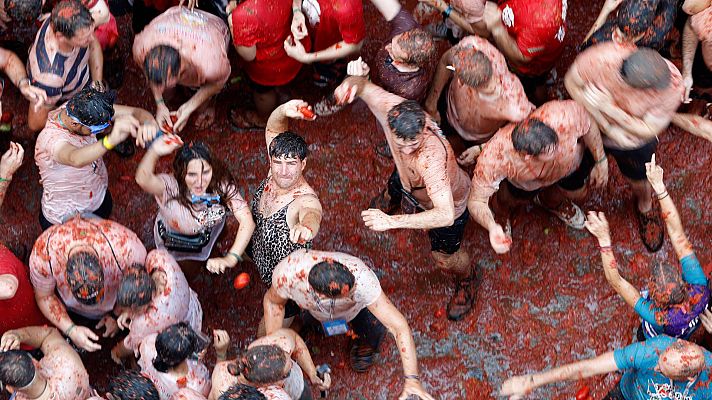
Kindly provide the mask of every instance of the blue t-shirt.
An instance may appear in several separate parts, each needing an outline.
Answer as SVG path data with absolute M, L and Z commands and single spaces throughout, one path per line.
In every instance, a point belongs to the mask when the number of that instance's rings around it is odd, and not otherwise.
M 655 303 L 644 295 L 636 304 L 634 309 L 643 320 L 644 333 L 647 339 L 662 334 L 686 339 L 700 326 L 699 314 L 703 312 L 709 300 L 710 292 L 707 286 L 707 279 L 703 270 L 694 253 L 680 260 L 682 268 L 682 278 L 688 284 L 686 288 L 687 296 L 686 302 L 679 306 L 673 306 L 662 308 L 656 307 Z M 662 326 L 655 316 L 661 312 L 665 322 Z
M 706 367 L 692 384 L 688 381 L 673 381 L 655 370 L 660 354 L 679 339 L 672 338 L 668 336 L 661 335 L 643 342 L 639 342 L 618 350 L 614 351 L 614 359 L 619 370 L 624 371 L 620 383 L 620 388 L 626 400 L 701 400 L 712 399 L 712 388 L 709 384 L 710 372 L 712 365 L 712 353 L 704 349 Z

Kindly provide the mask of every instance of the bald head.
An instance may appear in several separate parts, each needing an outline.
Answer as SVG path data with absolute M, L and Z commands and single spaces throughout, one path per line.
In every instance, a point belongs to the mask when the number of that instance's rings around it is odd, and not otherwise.
M 703 349 L 699 346 L 693 343 L 679 339 L 667 348 L 660 356 L 658 362 L 658 366 L 662 374 L 671 379 L 679 381 L 683 381 L 689 378 L 694 378 L 705 366 L 705 357 Z
M 647 89 L 664 89 L 669 86 L 671 79 L 671 74 L 666 60 L 654 50 L 646 48 L 640 48 L 629 56 L 624 60 L 621 69 L 621 74 L 625 82 L 634 88 Z

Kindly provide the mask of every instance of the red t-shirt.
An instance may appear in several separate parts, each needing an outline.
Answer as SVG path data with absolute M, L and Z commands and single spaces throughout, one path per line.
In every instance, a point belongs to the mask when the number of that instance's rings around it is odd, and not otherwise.
M 525 57 L 532 58 L 529 62 L 518 67 L 518 73 L 529 76 L 537 76 L 548 72 L 560 56 L 563 50 L 566 31 L 567 0 L 511 0 L 499 3 L 499 7 L 502 13 L 502 21 L 511 36 L 514 37 L 520 50 Z
M 315 52 L 325 49 L 343 40 L 349 44 L 357 44 L 365 38 L 365 24 L 363 14 L 362 0 L 305 0 L 302 7 L 305 13 L 309 30 L 309 34 L 312 38 Z M 316 5 L 318 2 L 318 10 Z
M 38 307 L 35 300 L 34 293 L 29 277 L 28 268 L 8 249 L 4 245 L 0 244 L 0 275 L 14 275 L 18 281 L 18 287 L 15 296 L 10 299 L 4 300 L 0 300 L 0 310 L 2 310 L 2 318 L 0 318 L 0 335 L 9 330 L 30 326 L 52 325 L 44 317 Z
M 256 58 L 245 67 L 250 79 L 258 84 L 268 86 L 276 86 L 285 85 L 295 78 L 301 68 L 301 64 L 287 55 L 284 49 L 284 42 L 291 34 L 292 8 L 292 0 L 248 0 L 238 5 L 231 15 L 233 34 L 233 41 L 236 46 L 249 47 L 256 46 Z M 306 50 L 310 50 L 309 41 L 305 39 L 301 41 Z

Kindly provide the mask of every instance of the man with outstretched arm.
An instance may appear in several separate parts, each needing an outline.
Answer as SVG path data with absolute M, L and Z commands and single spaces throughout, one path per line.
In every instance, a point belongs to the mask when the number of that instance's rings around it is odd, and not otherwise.
M 405 385 L 399 399 L 404 400 L 411 394 L 426 400 L 434 400 L 421 386 L 418 371 L 416 349 L 408 323 L 383 292 L 375 273 L 358 258 L 344 253 L 317 251 L 301 249 L 292 253 L 275 268 L 272 287 L 265 295 L 263 303 L 267 333 L 270 334 L 279 330 L 283 325 L 285 304 L 290 299 L 294 301 L 313 318 L 321 323 L 324 333 L 329 336 L 348 333 L 350 325 L 357 337 L 352 343 L 350 362 L 356 372 L 366 372 L 373 364 L 375 355 L 384 337 L 386 329 L 394 335 L 403 363 Z

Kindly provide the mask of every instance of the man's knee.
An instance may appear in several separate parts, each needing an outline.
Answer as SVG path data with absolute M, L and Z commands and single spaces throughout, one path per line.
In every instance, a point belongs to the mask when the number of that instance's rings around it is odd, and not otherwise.
M 444 253 L 439 251 L 432 251 L 431 255 L 433 258 L 437 267 L 441 269 L 449 271 L 454 270 L 460 270 L 469 263 L 470 259 L 469 255 L 465 249 L 461 248 L 455 252 L 451 254 Z

